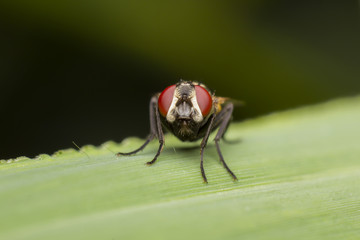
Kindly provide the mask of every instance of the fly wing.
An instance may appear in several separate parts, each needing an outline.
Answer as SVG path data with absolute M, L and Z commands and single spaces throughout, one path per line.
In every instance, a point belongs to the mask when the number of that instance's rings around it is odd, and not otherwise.
M 224 104 L 230 102 L 232 102 L 234 105 L 234 107 L 238 107 L 246 105 L 245 104 L 245 102 L 240 100 L 235 99 L 226 97 L 215 97 L 217 98 L 219 103 L 223 105 Z
M 234 107 L 238 107 L 245 106 L 245 102 L 243 101 L 238 100 L 226 97 L 216 97 L 215 95 L 214 100 L 215 110 L 216 114 L 220 113 L 224 105 L 226 105 L 228 103 L 232 103 Z

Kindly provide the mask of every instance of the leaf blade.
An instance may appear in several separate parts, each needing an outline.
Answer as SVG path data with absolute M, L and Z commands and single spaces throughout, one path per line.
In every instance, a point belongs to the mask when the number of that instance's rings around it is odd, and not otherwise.
M 205 154 L 205 168 L 210 182 L 208 186 L 202 183 L 199 171 L 199 149 L 183 149 L 184 145 L 190 147 L 198 144 L 182 144 L 170 136 L 166 136 L 166 148 L 156 164 L 150 167 L 144 165 L 153 155 L 157 146 L 156 141 L 138 155 L 126 157 L 115 157 L 114 152 L 121 150 L 131 150 L 143 141 L 132 137 L 121 144 L 109 142 L 98 148 L 90 146 L 82 148 L 82 152 L 66 151 L 50 156 L 41 155 L 40 159 L 0 164 L 0 190 L 2 203 L 0 210 L 3 216 L 0 226 L 0 237 L 6 239 L 62 239 L 69 237 L 81 239 L 118 238 L 182 238 L 191 237 L 211 239 L 245 237 L 251 239 L 275 239 L 292 237 L 296 239 L 325 237 L 329 239 L 354 238 L 359 232 L 360 192 L 354 183 L 359 182 L 360 168 L 358 144 L 360 140 L 360 97 L 337 100 L 320 105 L 272 115 L 238 124 L 233 124 L 229 130 L 229 139 L 242 138 L 239 144 L 221 144 L 226 161 L 239 178 L 239 182 L 234 183 L 218 161 L 214 146 L 210 143 Z

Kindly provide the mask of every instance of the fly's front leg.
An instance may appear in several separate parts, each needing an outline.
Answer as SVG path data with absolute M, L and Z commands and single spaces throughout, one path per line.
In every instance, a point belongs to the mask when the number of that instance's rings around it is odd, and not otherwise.
M 157 128 L 156 119 L 154 111 L 154 102 L 156 105 L 158 97 L 156 96 L 155 96 L 151 98 L 149 107 L 150 109 L 150 133 L 147 138 L 144 144 L 142 145 L 137 149 L 136 149 L 133 151 L 125 153 L 119 152 L 116 154 L 117 156 L 128 155 L 136 154 L 138 152 L 144 149 L 149 143 L 151 141 L 156 137 L 158 136 L 158 132 Z
M 220 140 L 224 135 L 229 125 L 232 115 L 233 108 L 233 104 L 232 103 L 228 103 L 219 114 L 216 120 L 214 120 L 220 124 L 219 129 L 216 135 L 215 140 L 216 147 L 220 160 L 224 167 L 232 177 L 235 181 L 237 181 L 237 177 L 236 176 L 230 169 L 225 162 L 222 154 L 220 149 L 219 142 Z
M 160 118 L 159 114 L 158 105 L 158 97 L 153 97 L 150 104 L 150 113 L 152 134 L 153 134 L 158 138 L 159 142 L 159 147 L 157 152 L 155 156 L 152 161 L 147 162 L 147 165 L 151 165 L 155 162 L 162 151 L 164 146 L 164 136 Z
M 214 125 L 215 114 L 212 114 L 210 118 L 210 123 L 208 127 L 204 137 L 201 143 L 201 147 L 200 154 L 201 155 L 200 168 L 202 176 L 204 183 L 208 183 L 207 180 L 203 165 L 203 156 L 204 150 L 206 146 L 209 136 Z
M 153 141 L 154 135 L 150 134 L 147 138 L 144 144 L 139 147 L 139 148 L 134 150 L 134 151 L 123 153 L 124 152 L 119 152 L 115 155 L 120 156 L 124 156 L 136 154 L 138 152 L 144 149 L 148 144 L 152 139 Z

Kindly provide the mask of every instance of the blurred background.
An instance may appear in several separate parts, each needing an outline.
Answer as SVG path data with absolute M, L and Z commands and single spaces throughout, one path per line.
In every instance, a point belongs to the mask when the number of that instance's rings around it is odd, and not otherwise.
M 50 154 L 59 149 L 74 147 L 72 141 L 81 146 L 87 144 L 98 145 L 108 140 L 120 141 L 127 136 L 145 137 L 149 131 L 148 108 L 150 96 L 181 79 L 197 80 L 206 84 L 220 96 L 226 96 L 245 101 L 247 107 L 235 109 L 235 120 L 239 121 L 277 111 L 320 102 L 342 96 L 350 96 L 360 93 L 360 51 L 359 2 L 355 0 L 329 1 L 312 0 L 292 1 L 279 0 L 265 1 L 258 0 L 228 1 L 123 1 L 97 0 L 81 1 L 55 0 L 51 1 L 3 0 L 0 4 L 0 103 L 1 117 L 0 160 L 24 155 L 33 157 L 41 153 Z

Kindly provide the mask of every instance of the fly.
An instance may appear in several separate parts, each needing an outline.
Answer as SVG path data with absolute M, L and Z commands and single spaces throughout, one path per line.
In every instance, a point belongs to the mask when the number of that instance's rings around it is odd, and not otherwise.
M 238 180 L 236 176 L 227 165 L 220 150 L 219 141 L 223 138 L 231 119 L 234 106 L 233 102 L 229 98 L 219 97 L 215 96 L 206 86 L 197 82 L 180 80 L 177 84 L 172 85 L 168 87 L 160 93 L 154 95 L 150 101 L 150 132 L 144 144 L 137 149 L 127 153 L 117 153 L 117 155 L 132 155 L 142 150 L 156 137 L 159 141 L 159 147 L 155 157 L 146 164 L 151 165 L 156 161 L 163 149 L 164 145 L 164 129 L 167 129 L 182 141 L 194 141 L 202 139 L 200 147 L 200 168 L 203 181 L 207 184 L 207 179 L 203 165 L 203 157 L 205 148 L 207 144 L 210 133 L 217 129 L 218 130 L 214 139 L 218 155 L 223 166 L 235 181 Z

